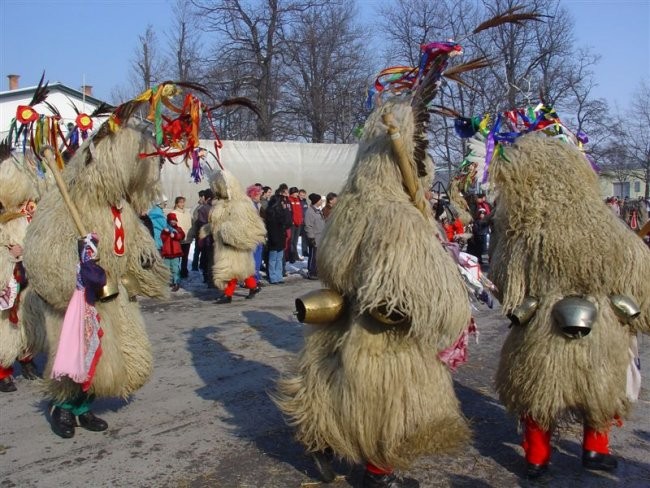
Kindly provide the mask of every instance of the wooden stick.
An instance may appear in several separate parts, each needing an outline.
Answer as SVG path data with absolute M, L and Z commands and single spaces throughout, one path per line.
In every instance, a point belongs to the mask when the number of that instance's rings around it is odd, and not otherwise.
M 43 151 L 43 155 L 45 162 L 53 175 L 58 188 L 81 237 L 85 237 L 87 233 L 84 226 L 77 208 L 70 196 L 66 185 L 62 177 L 61 172 L 57 167 L 52 149 L 50 147 L 46 147 Z
M 649 234 L 650 234 L 650 219 L 638 232 L 637 230 L 637 235 L 642 238 Z
M 426 208 L 426 203 L 422 198 L 418 198 L 418 193 L 419 183 L 415 175 L 404 145 L 399 129 L 396 127 L 392 113 L 387 113 L 382 116 L 383 123 L 388 127 L 387 132 L 391 139 L 391 145 L 396 157 L 405 189 L 410 198 L 413 203 L 422 213 L 426 217 L 428 216 Z

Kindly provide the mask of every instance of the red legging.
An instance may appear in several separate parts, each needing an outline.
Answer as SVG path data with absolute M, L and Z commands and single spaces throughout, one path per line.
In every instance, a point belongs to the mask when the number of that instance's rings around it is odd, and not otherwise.
M 528 417 L 524 419 L 525 428 L 523 445 L 526 455 L 527 462 L 538 465 L 548 464 L 551 454 L 551 447 L 550 443 L 551 431 L 544 431 L 535 421 Z M 602 454 L 610 454 L 609 447 L 608 430 L 600 432 L 586 425 L 584 427 L 583 450 L 592 451 Z
M 391 469 L 384 469 L 377 466 L 369 462 L 366 465 L 366 470 L 371 473 L 374 474 L 380 475 L 389 474 L 393 472 L 393 470 Z
M 224 290 L 224 295 L 228 297 L 232 297 L 236 289 L 239 280 L 235 278 L 229 281 Z M 244 284 L 247 289 L 255 289 L 257 286 L 257 281 L 253 275 L 251 275 L 244 280 Z
M 0 366 L 0 380 L 2 380 L 6 378 L 11 376 L 13 373 L 13 369 L 11 366 L 7 368 Z

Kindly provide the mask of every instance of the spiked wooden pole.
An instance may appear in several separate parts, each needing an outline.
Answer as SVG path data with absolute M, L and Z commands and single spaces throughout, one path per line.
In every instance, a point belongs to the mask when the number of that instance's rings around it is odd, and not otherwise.
M 77 208 L 70 196 L 66 185 L 62 177 L 61 172 L 57 167 L 54 157 L 54 153 L 50 147 L 46 147 L 43 151 L 44 160 L 53 175 L 58 188 L 79 233 L 80 237 L 84 238 L 87 234 L 84 226 Z
M 382 115 L 382 120 L 387 127 L 387 132 L 391 139 L 391 145 L 394 153 L 397 160 L 399 169 L 403 179 L 403 183 L 406 191 L 414 205 L 420 210 L 425 217 L 428 217 L 426 202 L 421 196 L 418 199 L 418 191 L 419 183 L 415 175 L 404 145 L 403 140 L 398 128 L 396 127 L 392 113 L 387 113 Z

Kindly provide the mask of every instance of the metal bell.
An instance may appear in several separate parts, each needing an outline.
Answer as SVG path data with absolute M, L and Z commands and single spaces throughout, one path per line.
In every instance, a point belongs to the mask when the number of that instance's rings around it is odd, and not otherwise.
M 621 321 L 627 324 L 639 316 L 641 312 L 639 307 L 633 299 L 625 295 L 610 295 L 609 298 L 614 311 Z
M 536 297 L 528 296 L 523 299 L 523 301 L 508 314 L 506 315 L 508 319 L 510 319 L 513 325 L 518 326 L 524 326 L 532 319 L 539 305 L 539 301 Z
M 121 278 L 121 282 L 125 289 L 129 297 L 129 301 L 135 301 L 137 295 L 141 294 L 141 291 L 136 280 L 131 276 L 127 274 Z
M 97 293 L 97 298 L 102 302 L 107 302 L 117 297 L 119 293 L 118 284 L 116 280 L 107 275 L 107 279 L 106 283 Z
M 387 312 L 386 308 L 382 306 L 378 308 L 372 309 L 368 312 L 371 317 L 385 325 L 393 326 L 404 325 L 408 323 L 409 319 L 406 315 L 397 310 L 390 313 Z
M 345 309 L 345 304 L 343 296 L 333 290 L 327 289 L 319 289 L 311 292 L 295 300 L 296 312 L 297 319 L 302 323 L 317 324 L 323 324 L 332 322 L 341 317 Z
M 556 302 L 552 309 L 552 316 L 561 328 L 563 334 L 568 337 L 574 339 L 585 337 L 591 332 L 592 326 L 597 317 L 597 308 L 593 303 L 579 296 L 568 296 Z

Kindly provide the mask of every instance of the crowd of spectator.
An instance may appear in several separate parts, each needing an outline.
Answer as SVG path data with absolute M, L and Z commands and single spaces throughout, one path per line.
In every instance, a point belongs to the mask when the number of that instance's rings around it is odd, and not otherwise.
M 246 192 L 265 224 L 267 232 L 267 243 L 255 250 L 256 278 L 260 282 L 264 276 L 269 284 L 282 284 L 287 274 L 286 264 L 307 261 L 305 277 L 309 279 L 318 279 L 317 256 L 325 223 L 337 202 L 337 194 L 330 192 L 324 198 L 319 194 L 282 184 L 276 189 L 257 183 L 248 187 Z M 186 197 L 180 196 L 176 197 L 172 208 L 167 208 L 167 198 L 163 197 L 145 214 L 141 216 L 143 223 L 148 227 L 165 262 L 169 266 L 172 278 L 170 284 L 172 291 L 179 290 L 181 280 L 189 276 L 189 262 L 193 271 L 201 271 L 207 287 L 212 287 L 213 245 L 211 234 L 200 231 L 208 223 L 214 197 L 212 190 L 206 189 L 198 192 L 198 200 L 192 211 L 186 208 Z M 487 266 L 487 254 L 493 209 L 483 192 L 466 196 L 466 208 L 471 218 L 471 223 L 462 223 L 455 205 L 441 195 L 426 194 L 447 241 L 458 243 L 461 249 L 473 255 L 483 267 Z M 640 205 L 626 198 L 608 197 L 605 201 L 612 211 L 634 229 L 638 216 L 633 209 L 640 208 L 650 217 L 650 200 L 639 199 Z M 194 247 L 191 261 L 189 255 L 193 242 Z
M 265 224 L 267 232 L 267 243 L 254 251 L 256 270 L 255 276 L 259 284 L 264 276 L 269 284 L 282 284 L 287 274 L 287 263 L 306 262 L 305 278 L 318 279 L 316 256 L 326 219 L 336 204 L 337 193 L 328 193 L 325 199 L 318 193 L 307 194 L 306 190 L 282 184 L 274 191 L 271 187 L 257 183 L 246 188 L 246 193 Z M 168 199 L 164 195 L 141 219 L 150 231 L 161 254 L 171 273 L 170 287 L 173 292 L 179 290 L 181 280 L 189 276 L 191 263 L 191 271 L 201 272 L 208 287 L 212 289 L 213 244 L 211 234 L 202 230 L 208 222 L 215 196 L 211 189 L 198 191 L 198 201 L 192 210 L 186 208 L 187 199 L 183 196 L 175 197 L 173 208 L 168 208 Z M 193 243 L 193 255 L 189 256 Z

